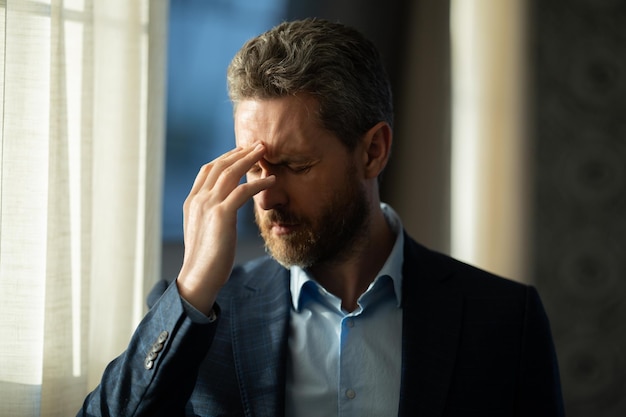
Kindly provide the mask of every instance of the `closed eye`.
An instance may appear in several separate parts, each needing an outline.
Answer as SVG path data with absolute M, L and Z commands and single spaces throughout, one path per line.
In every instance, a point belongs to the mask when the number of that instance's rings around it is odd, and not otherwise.
M 254 165 L 248 170 L 248 174 L 256 174 L 260 173 L 261 169 L 261 168 L 258 163 Z
M 288 169 L 292 172 L 298 174 L 302 174 L 306 173 L 311 170 L 311 165 L 304 165 L 302 166 L 288 166 Z
M 276 173 L 280 170 L 286 170 L 291 173 L 298 175 L 308 173 L 315 164 L 316 163 L 291 163 L 287 162 L 275 163 L 271 163 L 265 160 L 260 161 L 255 164 L 248 170 L 247 174 L 252 175 L 258 175 L 265 169 L 271 172 Z

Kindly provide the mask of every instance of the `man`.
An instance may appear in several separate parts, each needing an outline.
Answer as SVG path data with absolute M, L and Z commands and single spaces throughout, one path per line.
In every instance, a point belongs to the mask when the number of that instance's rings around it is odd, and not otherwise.
M 160 296 L 135 332 L 125 353 L 109 365 L 98 388 L 88 396 L 80 415 L 91 416 L 410 416 L 557 416 L 563 414 L 557 365 L 548 323 L 535 289 L 499 278 L 422 247 L 405 234 L 400 220 L 390 207 L 380 202 L 377 181 L 390 156 L 393 116 L 389 83 L 376 48 L 359 33 L 342 25 L 321 20 L 310 19 L 282 24 L 247 43 L 234 58 L 228 70 L 229 93 L 234 104 L 236 148 L 201 168 L 184 205 L 185 256 L 177 281 L 156 291 Z M 237 210 L 253 197 L 255 217 L 270 256 L 233 269 Z

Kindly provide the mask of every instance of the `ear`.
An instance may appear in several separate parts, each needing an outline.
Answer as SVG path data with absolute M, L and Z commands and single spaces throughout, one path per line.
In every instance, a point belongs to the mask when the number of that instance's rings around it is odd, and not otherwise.
M 362 149 L 364 174 L 366 178 L 376 178 L 382 172 L 386 165 L 390 156 L 392 140 L 392 130 L 388 123 L 381 121 L 366 132 L 362 139 Z

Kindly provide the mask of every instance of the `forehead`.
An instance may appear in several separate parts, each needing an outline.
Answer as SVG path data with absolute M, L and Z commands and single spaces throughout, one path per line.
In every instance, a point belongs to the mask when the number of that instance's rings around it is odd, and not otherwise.
M 246 147 L 258 142 L 263 142 L 271 150 L 275 148 L 305 148 L 313 146 L 323 137 L 329 134 L 321 125 L 318 115 L 318 103 L 314 98 L 306 96 L 289 96 L 285 97 L 259 100 L 255 99 L 244 100 L 238 103 L 234 114 L 236 142 L 238 146 Z

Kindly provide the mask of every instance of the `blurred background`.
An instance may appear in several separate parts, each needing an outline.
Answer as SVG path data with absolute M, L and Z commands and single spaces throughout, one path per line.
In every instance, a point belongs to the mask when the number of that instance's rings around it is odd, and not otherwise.
M 232 110 L 226 91 L 225 72 L 229 61 L 243 42 L 283 20 L 311 16 L 325 17 L 357 27 L 376 43 L 384 56 L 395 93 L 396 119 L 393 157 L 382 183 L 383 198 L 399 212 L 410 235 L 430 247 L 505 276 L 537 286 L 549 315 L 560 361 L 567 416 L 626 416 L 626 332 L 623 324 L 626 317 L 626 52 L 626 3 L 619 0 L 511 0 L 507 1 L 421 0 L 320 0 L 170 0 L 167 70 L 166 162 L 163 207 L 163 277 L 174 279 L 182 260 L 182 204 L 200 166 L 233 147 Z M 264 252 L 248 206 L 241 211 L 238 262 Z

